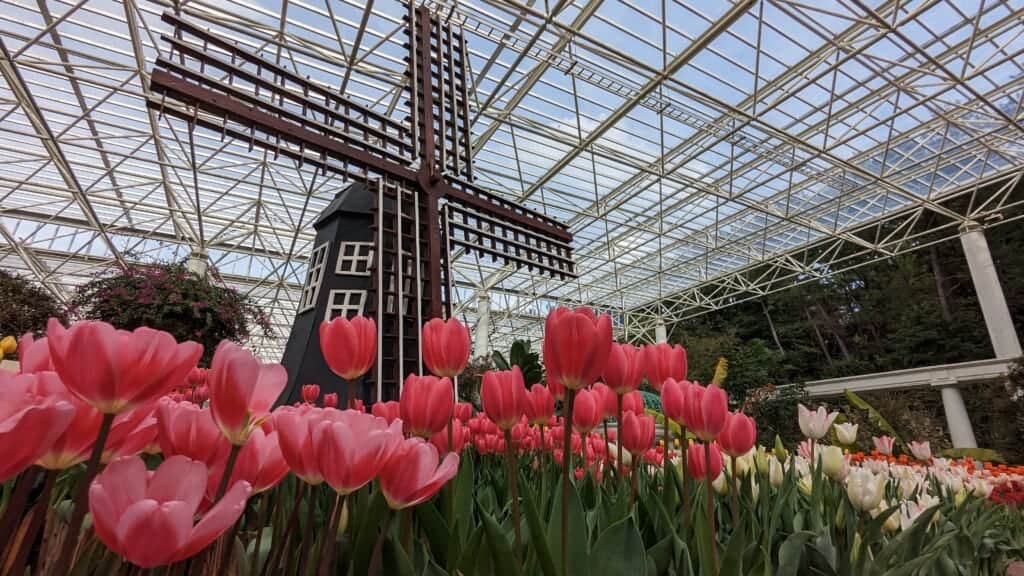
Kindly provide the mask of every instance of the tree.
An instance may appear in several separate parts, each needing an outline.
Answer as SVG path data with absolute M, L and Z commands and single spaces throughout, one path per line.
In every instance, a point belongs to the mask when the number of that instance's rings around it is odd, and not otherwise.
M 35 283 L 15 274 L 0 269 L 0 337 L 9 336 L 19 337 L 28 332 L 39 334 L 45 330 L 48 319 L 53 317 L 66 322 L 67 314 L 66 308 L 52 294 Z

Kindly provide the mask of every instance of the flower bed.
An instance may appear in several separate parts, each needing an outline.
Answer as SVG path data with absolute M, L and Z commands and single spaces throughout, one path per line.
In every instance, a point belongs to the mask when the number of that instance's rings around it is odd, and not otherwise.
M 171 574 L 545 574 L 999 574 L 1024 552 L 1023 469 L 932 457 L 926 443 L 908 443 L 906 454 L 896 454 L 892 438 L 875 438 L 877 450 L 865 455 L 825 444 L 836 415 L 801 407 L 797 416 L 806 440 L 798 446 L 755 446 L 756 422 L 729 410 L 724 389 L 688 382 L 685 350 L 665 344 L 640 348 L 612 343 L 608 317 L 558 308 L 548 319 L 543 351 L 548 383 L 527 386 L 518 367 L 485 373 L 481 387 L 482 413 L 454 400 L 451 380 L 465 367 L 470 349 L 468 331 L 456 321 L 432 320 L 424 329 L 424 361 L 432 375 L 409 375 L 398 402 L 374 403 L 367 413 L 359 399 L 340 399 L 308 385 L 298 405 L 273 407 L 287 380 L 281 365 L 260 363 L 248 352 L 226 341 L 217 348 L 209 371 L 195 368 L 202 347 L 144 328 L 125 333 L 100 322 L 82 322 L 68 328 L 53 320 L 45 339 L 23 338 L 18 349 L 22 374 L 0 373 L 0 480 L 5 482 L 0 531 L 3 573 L 133 573 L 145 568 Z M 321 327 L 330 368 L 351 382 L 371 368 L 376 331 L 371 321 L 338 319 Z M 665 419 L 657 424 L 636 389 L 644 379 L 659 392 Z M 856 425 L 836 428 L 839 440 L 852 445 L 857 436 Z

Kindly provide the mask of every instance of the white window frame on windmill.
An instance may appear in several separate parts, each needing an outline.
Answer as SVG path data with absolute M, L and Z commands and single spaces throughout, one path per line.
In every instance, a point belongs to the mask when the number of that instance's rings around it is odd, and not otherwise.
M 373 260 L 375 253 L 375 242 L 360 242 L 342 241 L 339 246 L 339 250 L 335 270 L 336 275 L 365 276 L 371 276 Z
M 358 315 L 363 315 L 365 306 L 367 299 L 367 290 L 331 289 L 329 293 L 325 310 L 324 320 L 328 322 L 339 316 L 344 316 L 348 319 Z M 342 298 L 339 304 L 336 299 L 339 295 Z M 357 301 L 352 301 L 353 296 L 357 298 Z
M 303 288 L 300 300 L 299 314 L 315 308 L 319 293 L 322 283 L 326 266 L 327 254 L 329 243 L 325 242 L 316 247 L 311 253 L 308 265 L 308 270 L 305 284 Z

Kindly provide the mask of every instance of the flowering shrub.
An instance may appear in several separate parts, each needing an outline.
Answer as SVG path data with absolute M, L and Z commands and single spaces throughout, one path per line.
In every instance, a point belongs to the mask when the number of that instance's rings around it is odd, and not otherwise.
M 45 338 L 21 341 L 21 374 L 0 372 L 0 481 L 6 489 L 0 527 L 5 573 L 137 573 L 139 568 L 174 574 L 566 575 L 599 574 L 1002 574 L 1008 562 L 1024 555 L 1023 468 L 935 457 L 927 442 L 907 442 L 908 454 L 890 437 L 871 438 L 876 451 L 851 453 L 828 439 L 856 445 L 857 425 L 835 427 L 836 413 L 803 407 L 789 416 L 805 438 L 797 446 L 757 446 L 757 423 L 743 412 L 730 412 L 724 389 L 686 380 L 685 350 L 670 348 L 640 351 L 611 342 L 610 322 L 585 310 L 556 310 L 549 318 L 543 352 L 549 384 L 527 386 L 519 366 L 483 374 L 480 412 L 454 398 L 451 381 L 466 369 L 469 333 L 457 324 L 434 328 L 430 366 L 439 374 L 410 374 L 397 402 L 373 403 L 368 414 L 360 399 L 339 410 L 336 395 L 320 396 L 319 386 L 307 385 L 297 406 L 273 406 L 287 379 L 280 365 L 263 363 L 229 341 L 217 346 L 210 369 L 196 369 L 203 347 L 145 327 L 129 333 L 92 320 L 66 328 L 53 319 Z M 365 352 L 377 329 L 370 320 L 338 318 L 323 326 L 332 369 L 355 381 L 371 368 Z M 659 393 L 664 416 L 659 425 L 636 391 L 645 378 Z M 609 416 L 619 423 L 614 437 L 599 424 Z
M 10 336 L 19 337 L 27 332 L 37 333 L 45 329 L 47 321 L 50 317 L 56 317 L 63 320 L 67 316 L 64 307 L 52 294 L 38 285 L 16 274 L 0 269 L 0 337 Z
M 244 343 L 255 331 L 267 336 L 272 334 L 269 318 L 248 297 L 229 287 L 221 286 L 192 274 L 182 263 L 163 263 L 159 264 L 133 264 L 110 275 L 97 277 L 77 288 L 72 302 L 73 310 L 80 317 L 108 322 L 119 328 L 131 330 L 145 326 L 168 332 L 177 339 L 195 341 L 203 345 L 205 352 L 204 361 L 208 362 L 218 343 L 224 339 Z

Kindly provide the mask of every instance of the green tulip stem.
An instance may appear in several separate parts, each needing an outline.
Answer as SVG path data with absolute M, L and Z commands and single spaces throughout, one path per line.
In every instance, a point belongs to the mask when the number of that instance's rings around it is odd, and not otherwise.
M 316 487 L 311 486 L 307 495 L 306 506 L 306 520 L 303 532 L 299 558 L 299 569 L 298 574 L 305 574 L 309 555 L 313 538 L 313 527 L 316 515 L 317 493 Z M 294 573 L 289 570 L 288 573 Z
M 637 463 L 642 455 L 638 454 L 634 456 L 634 460 L 630 477 L 631 477 L 630 486 L 630 503 L 631 507 L 635 507 L 638 488 L 638 479 L 639 467 Z
M 569 568 L 568 555 L 568 527 L 570 478 L 573 472 L 571 458 L 571 451 L 572 415 L 575 392 L 572 388 L 566 387 L 565 393 L 566 401 L 563 428 L 563 459 L 562 466 L 563 470 L 561 524 L 561 553 L 562 575 L 567 576 Z
M 222 476 L 219 483 L 215 498 L 213 502 L 215 504 L 220 501 L 223 497 L 227 490 L 229 481 L 242 446 L 233 444 L 230 451 Z
M 520 564 L 521 546 L 521 528 L 518 492 L 518 473 L 515 453 L 512 441 L 511 429 L 504 430 L 506 459 L 507 461 L 510 484 L 510 496 L 512 505 L 513 525 L 514 529 L 515 545 L 514 550 L 517 564 Z
M 298 521 L 299 509 L 307 483 L 298 480 L 293 505 L 284 530 L 275 530 L 273 534 L 273 538 L 267 561 L 263 565 L 261 575 L 265 575 L 273 573 L 277 573 L 277 568 L 286 545 L 297 525 Z M 281 515 L 277 514 L 280 520 Z
M 371 560 L 367 574 L 369 576 L 376 576 L 381 560 L 383 543 L 386 538 L 393 512 L 389 507 L 381 523 L 381 531 L 376 542 L 372 553 Z
M 711 470 L 711 442 L 705 443 L 705 469 L 706 497 L 706 509 L 708 525 L 708 533 L 711 568 L 711 574 L 718 575 L 717 561 L 714 510 L 714 499 L 713 480 Z
M 736 458 L 730 458 L 730 472 L 732 483 L 732 490 L 730 490 L 731 496 L 732 510 L 733 530 L 739 530 L 739 517 L 740 513 L 738 497 L 739 485 L 738 479 L 736 473 Z
M 79 535 L 86 511 L 89 486 L 98 471 L 103 451 L 116 414 L 105 413 L 102 420 L 85 473 L 78 481 L 75 496 L 72 502 L 72 514 L 57 561 L 54 567 L 53 574 L 67 574 L 79 539 Z
M 617 436 L 616 440 L 617 454 L 615 470 L 617 481 L 621 488 L 622 482 L 622 460 L 623 450 L 622 443 L 623 421 L 623 396 L 617 393 L 617 412 L 616 416 L 617 428 Z M 635 486 L 635 473 L 633 482 Z M 607 433 L 606 438 L 607 441 Z
M 682 497 L 683 513 L 686 523 L 684 530 L 689 526 L 691 520 L 690 491 L 690 476 L 686 451 L 688 450 L 689 443 L 687 435 L 687 431 L 685 427 L 681 427 L 681 454 L 682 488 Z
M 257 518 L 257 529 L 254 543 L 253 562 L 253 566 L 258 566 L 262 537 L 269 509 L 269 505 L 271 498 L 271 493 L 269 492 L 262 495 L 261 502 Z M 272 490 L 275 495 L 279 492 L 279 488 L 276 487 Z
M 333 572 L 332 567 L 337 546 L 338 529 L 345 503 L 346 495 L 338 493 L 333 504 L 330 515 L 328 519 L 328 527 L 321 541 L 319 573 L 322 576 L 327 576 Z

